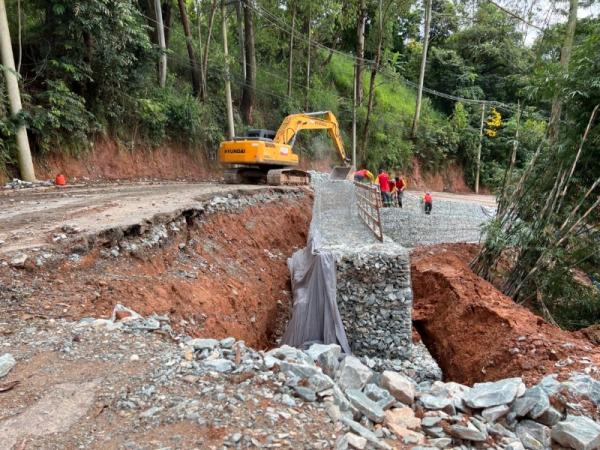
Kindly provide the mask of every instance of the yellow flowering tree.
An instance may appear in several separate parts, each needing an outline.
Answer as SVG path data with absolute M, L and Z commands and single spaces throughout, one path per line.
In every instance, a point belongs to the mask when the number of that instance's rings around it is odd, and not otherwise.
M 492 138 L 497 135 L 497 131 L 500 127 L 502 118 L 501 114 L 493 107 L 486 121 L 485 133 L 488 137 Z

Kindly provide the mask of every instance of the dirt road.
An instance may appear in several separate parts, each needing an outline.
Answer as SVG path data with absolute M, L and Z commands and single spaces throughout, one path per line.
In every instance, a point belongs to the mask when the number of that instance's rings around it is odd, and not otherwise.
M 240 191 L 256 191 L 270 189 L 266 186 L 239 186 L 209 183 L 135 183 L 43 188 L 14 191 L 10 190 L 0 190 L 0 243 L 0 254 L 40 247 L 60 239 L 63 229 L 74 230 L 86 234 L 95 234 L 110 227 L 120 227 L 124 228 L 142 223 L 157 215 L 172 215 L 184 209 L 198 207 L 199 203 L 217 195 L 225 196 Z

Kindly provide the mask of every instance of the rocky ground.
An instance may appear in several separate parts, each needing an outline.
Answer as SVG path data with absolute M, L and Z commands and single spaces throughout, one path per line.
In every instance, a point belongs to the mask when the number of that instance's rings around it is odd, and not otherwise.
M 357 357 L 341 355 L 339 346 L 314 344 L 305 352 L 286 346 L 258 353 L 232 337 L 220 340 L 195 338 L 174 334 L 167 317 L 156 316 L 144 317 L 119 305 L 110 319 L 84 319 L 79 322 L 28 320 L 0 324 L 5 354 L 0 357 L 0 447 L 4 449 L 124 448 L 131 449 L 170 448 L 337 448 L 488 448 L 531 449 L 557 447 L 588 449 L 600 447 L 600 426 L 595 422 L 600 395 L 600 382 L 580 373 L 561 383 L 549 375 L 537 385 L 527 388 L 519 377 L 469 387 L 452 382 L 417 382 L 396 371 L 374 372 Z
M 115 227 L 102 208 L 85 208 L 86 197 L 57 199 L 43 191 L 5 194 L 0 203 L 10 205 L 1 224 L 18 228 L 41 211 L 41 232 L 6 234 L 0 271 L 0 449 L 119 449 L 326 448 L 389 449 L 425 448 L 600 449 L 598 350 L 579 334 L 563 333 L 509 300 L 470 271 L 467 264 L 476 247 L 459 244 L 417 248 L 411 254 L 416 346 L 412 355 L 428 355 L 426 344 L 444 371 L 444 382 L 423 376 L 413 362 L 341 355 L 339 347 L 314 345 L 304 350 L 276 346 L 291 305 L 286 258 L 306 241 L 312 197 L 307 191 L 258 189 L 254 192 L 215 192 L 175 200 L 177 186 L 172 186 L 171 197 L 146 209 L 123 209 Z M 114 212 L 144 188 L 114 190 Z M 144 202 L 160 192 L 148 189 L 150 198 L 141 193 Z M 343 224 L 330 223 L 333 229 L 344 230 Z M 68 227 L 79 216 L 79 226 Z

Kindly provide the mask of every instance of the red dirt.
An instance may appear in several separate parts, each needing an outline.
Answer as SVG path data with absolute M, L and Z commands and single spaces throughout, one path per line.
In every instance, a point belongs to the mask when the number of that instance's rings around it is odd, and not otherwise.
M 53 179 L 58 173 L 66 175 L 69 184 L 82 179 L 91 180 L 105 180 L 155 178 L 170 180 L 192 179 L 197 180 L 202 180 L 214 178 L 211 168 L 203 153 L 189 151 L 173 146 L 163 146 L 157 149 L 138 149 L 131 151 L 119 147 L 114 140 L 100 140 L 95 143 L 93 149 L 77 158 L 61 153 L 53 153 L 44 158 L 35 158 L 36 175 L 38 179 Z
M 439 192 L 472 193 L 473 191 L 466 183 L 463 169 L 457 162 L 451 162 L 439 172 L 434 173 L 430 172 L 424 172 L 421 167 L 421 163 L 417 158 L 413 158 L 411 164 L 411 168 L 407 175 L 408 183 L 408 189 L 421 190 L 427 190 Z M 489 189 L 481 188 L 480 193 L 485 194 L 489 193 Z
M 414 300 L 413 321 L 423 340 L 440 365 L 447 379 L 467 384 L 521 375 L 528 384 L 533 384 L 545 375 L 552 373 L 563 374 L 588 367 L 580 358 L 587 357 L 595 365 L 600 367 L 600 350 L 579 334 L 566 332 L 549 324 L 526 308 L 515 303 L 492 285 L 472 272 L 468 264 L 476 254 L 477 246 L 468 244 L 446 244 L 415 249 L 412 253 L 411 265 Z M 556 367 L 565 362 L 569 358 L 573 361 L 564 367 Z
M 142 314 L 168 314 L 174 327 L 191 335 L 219 338 L 232 336 L 257 349 L 269 347 L 287 319 L 291 299 L 287 258 L 295 249 L 305 245 L 311 214 L 311 199 L 308 195 L 299 200 L 263 204 L 247 208 L 236 214 L 213 214 L 193 223 L 161 248 L 149 251 L 138 257 L 105 258 L 99 255 L 100 250 L 96 249 L 76 263 L 64 262 L 58 267 L 28 271 L 11 269 L 0 272 L 0 284 L 27 286 L 26 301 L 20 308 L 34 314 L 40 312 L 51 317 L 65 316 L 74 319 L 88 316 L 109 317 L 116 303 L 120 303 Z M 188 244 L 181 250 L 179 244 Z
M 34 162 L 36 177 L 41 180 L 54 179 L 57 174 L 65 174 L 68 184 L 84 181 L 113 180 L 135 180 L 144 179 L 208 181 L 222 179 L 222 170 L 215 161 L 210 161 L 202 149 L 186 149 L 176 145 L 164 145 L 155 149 L 137 148 L 133 151 L 120 147 L 114 140 L 101 139 L 96 141 L 92 149 L 79 157 L 70 156 L 64 153 L 52 153 L 44 157 L 34 154 Z M 301 168 L 307 170 L 330 171 L 332 166 L 339 164 L 334 156 L 328 155 L 324 159 L 312 161 L 301 155 Z M 0 185 L 8 181 L 8 175 L 0 171 Z

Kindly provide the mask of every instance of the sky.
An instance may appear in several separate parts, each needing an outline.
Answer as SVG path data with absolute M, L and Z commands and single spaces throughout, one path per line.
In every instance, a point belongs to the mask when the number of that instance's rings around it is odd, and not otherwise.
M 514 13 L 524 16 L 534 1 L 535 6 L 531 22 L 542 29 L 548 24 L 553 24 L 567 21 L 566 13 L 568 10 L 568 1 L 564 0 L 496 0 L 496 2 Z M 578 18 L 600 15 L 600 2 L 594 2 L 593 6 L 585 8 L 581 6 L 578 9 Z M 534 28 L 523 25 L 523 30 L 527 29 L 526 44 L 530 45 L 534 42 L 540 31 Z

